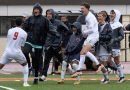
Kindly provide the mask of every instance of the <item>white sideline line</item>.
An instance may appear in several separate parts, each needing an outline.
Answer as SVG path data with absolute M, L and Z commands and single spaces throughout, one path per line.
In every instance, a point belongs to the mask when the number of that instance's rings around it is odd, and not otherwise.
M 8 88 L 10 87 L 0 86 L 0 88 L 2 88 L 8 90 L 15 90 L 17 89 Z

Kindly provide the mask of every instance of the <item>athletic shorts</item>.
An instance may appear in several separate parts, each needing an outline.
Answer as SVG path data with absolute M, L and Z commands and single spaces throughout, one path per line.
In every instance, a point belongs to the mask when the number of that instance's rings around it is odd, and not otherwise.
M 13 60 L 14 60 L 20 64 L 23 64 L 27 62 L 25 57 L 21 50 L 16 50 L 14 51 L 10 50 L 6 50 L 2 56 L 0 60 L 0 63 L 5 65 L 6 64 L 12 61 Z
M 95 45 L 95 44 L 98 40 L 99 39 L 94 37 L 90 37 L 85 40 L 83 45 L 91 44 L 89 45 L 93 46 Z
M 115 57 L 122 55 L 121 54 L 121 53 L 120 49 L 112 49 L 112 56 Z
M 108 60 L 110 56 L 111 55 L 101 55 L 103 56 L 99 56 L 97 57 L 99 61 L 108 61 Z

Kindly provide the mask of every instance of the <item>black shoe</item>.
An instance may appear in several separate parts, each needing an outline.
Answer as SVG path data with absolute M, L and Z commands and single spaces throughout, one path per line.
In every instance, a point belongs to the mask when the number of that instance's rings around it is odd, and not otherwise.
M 39 78 L 39 81 L 45 81 L 43 79 Z
M 43 74 L 39 79 L 39 81 L 47 81 L 45 76 Z
M 38 79 L 34 79 L 33 84 L 36 85 L 38 84 Z
M 124 77 L 120 77 L 120 80 L 119 78 L 118 83 L 122 83 L 126 80 L 125 79 Z
M 106 84 L 110 83 L 109 79 L 105 79 L 100 83 L 105 84 Z

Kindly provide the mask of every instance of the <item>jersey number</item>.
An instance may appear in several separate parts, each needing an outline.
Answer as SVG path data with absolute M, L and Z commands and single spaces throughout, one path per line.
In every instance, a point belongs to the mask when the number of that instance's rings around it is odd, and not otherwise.
M 18 34 L 20 33 L 16 32 L 14 34 L 13 40 L 16 40 L 18 36 Z

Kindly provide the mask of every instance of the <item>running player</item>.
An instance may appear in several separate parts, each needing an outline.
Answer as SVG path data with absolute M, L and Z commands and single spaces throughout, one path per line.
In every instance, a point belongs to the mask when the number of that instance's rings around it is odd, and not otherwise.
M 26 87 L 30 86 L 27 81 L 28 81 L 28 65 L 25 57 L 23 53 L 22 52 L 21 47 L 24 46 L 25 40 L 26 42 L 27 33 L 22 29 L 21 28 L 22 22 L 23 22 L 21 18 L 17 18 L 15 22 L 16 23 L 16 27 L 11 29 L 9 29 L 7 37 L 7 43 L 6 48 L 1 58 L 0 65 L 0 69 L 1 69 L 3 68 L 5 64 L 9 63 L 12 59 L 16 60 L 17 62 L 23 66 L 23 70 L 24 80 L 23 86 Z
M 80 60 L 78 68 L 76 73 L 72 75 L 73 77 L 78 76 L 79 76 L 83 67 L 84 61 L 85 63 L 85 58 L 86 56 L 90 56 L 89 54 L 91 53 L 89 52 L 91 49 L 99 39 L 98 24 L 96 17 L 89 11 L 90 7 L 91 6 L 87 3 L 83 3 L 81 6 L 81 10 L 82 14 L 86 16 L 85 19 L 86 22 L 85 29 L 82 29 L 83 36 L 87 39 L 84 41 L 83 47 L 80 53 Z M 102 71 L 104 75 L 104 77 L 108 77 L 108 74 L 106 68 L 105 69 L 104 65 L 100 64 L 99 63 L 95 56 L 92 54 L 90 55 L 94 58 L 91 59 L 94 60 L 94 63 L 95 61 L 98 69 L 97 72 L 100 71 Z M 79 80 L 74 83 L 75 84 L 80 84 L 80 80 Z

